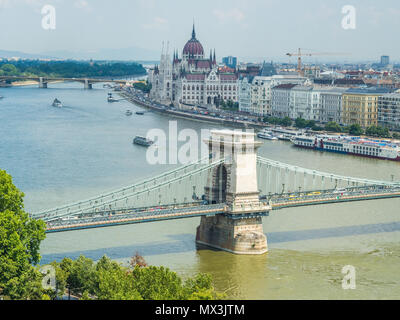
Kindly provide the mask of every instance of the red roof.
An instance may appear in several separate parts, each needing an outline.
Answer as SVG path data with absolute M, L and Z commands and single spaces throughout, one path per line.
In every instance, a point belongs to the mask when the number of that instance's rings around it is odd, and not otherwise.
M 188 80 L 203 80 L 205 79 L 205 75 L 203 74 L 189 74 L 191 73 L 184 75 L 184 77 Z
M 237 78 L 238 77 L 234 74 L 221 74 L 219 75 L 221 80 L 236 80 Z

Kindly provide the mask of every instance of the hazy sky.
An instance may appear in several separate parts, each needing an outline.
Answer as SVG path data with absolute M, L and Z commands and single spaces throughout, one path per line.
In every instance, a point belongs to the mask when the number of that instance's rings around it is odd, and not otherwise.
M 170 40 L 170 49 L 177 48 L 181 51 L 186 41 L 190 38 L 193 19 L 195 20 L 197 37 L 202 43 L 207 54 L 211 48 L 216 48 L 217 56 L 233 55 L 243 58 L 262 58 L 290 62 L 296 62 L 295 58 L 286 57 L 285 53 L 294 52 L 300 47 L 319 52 L 343 52 L 351 55 L 332 57 L 305 58 L 310 62 L 328 60 L 377 60 L 383 54 L 390 55 L 392 60 L 400 60 L 400 42 L 398 38 L 400 23 L 400 0 L 295 0 L 291 1 L 259 0 L 117 0 L 0 0 L 0 49 L 21 51 L 35 53 L 58 50 L 79 51 L 93 51 L 103 48 L 116 48 L 137 47 L 161 51 L 161 41 Z M 41 25 L 42 16 L 41 8 L 48 3 L 56 8 L 56 30 L 44 30 Z M 346 30 L 341 27 L 343 5 L 353 5 L 356 9 L 356 30 Z

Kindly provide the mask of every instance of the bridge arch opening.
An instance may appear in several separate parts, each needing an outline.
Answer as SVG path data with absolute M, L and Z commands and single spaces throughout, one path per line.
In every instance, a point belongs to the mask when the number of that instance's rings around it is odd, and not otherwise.
M 221 164 L 215 168 L 212 175 L 212 179 L 211 194 L 209 194 L 209 203 L 211 204 L 224 203 L 226 202 L 226 198 L 228 181 L 228 172 L 226 166 L 223 164 Z

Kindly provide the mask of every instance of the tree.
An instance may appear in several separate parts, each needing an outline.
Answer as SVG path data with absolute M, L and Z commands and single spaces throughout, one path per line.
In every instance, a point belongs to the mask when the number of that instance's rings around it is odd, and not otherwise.
M 358 124 L 353 124 L 349 126 L 349 134 L 354 135 L 361 135 L 365 132 L 364 131 L 360 125 Z
M 387 127 L 377 126 L 371 126 L 366 129 L 365 133 L 370 136 L 383 137 L 390 137 L 390 133 L 388 128 Z
M 295 121 L 295 126 L 298 128 L 304 128 L 308 126 L 308 121 L 302 118 L 296 118 Z
M 1 71 L 2 69 L 5 75 L 13 76 L 18 75 L 19 71 L 13 64 L 5 64 L 1 66 Z
M 73 293 L 78 294 L 82 293 L 87 290 L 90 294 L 95 290 L 96 282 L 96 271 L 94 263 L 90 258 L 86 258 L 85 256 L 81 255 L 78 259 L 73 262 L 70 268 L 67 280 L 67 286 Z
M 94 292 L 98 299 L 103 300 L 142 300 L 142 298 L 138 291 L 137 292 L 136 286 L 129 274 L 124 268 L 120 266 L 119 268 L 113 269 L 99 269 L 97 274 L 98 278 L 98 287 Z
M 325 130 L 332 132 L 341 132 L 342 130 L 342 129 L 338 123 L 330 121 L 332 122 L 328 122 L 325 126 Z
M 398 133 L 393 133 L 393 138 L 396 139 L 400 139 L 400 134 Z
M 285 118 L 281 119 L 280 123 L 282 126 L 286 126 L 287 127 L 291 126 L 293 121 L 288 117 L 283 117 Z
M 39 299 L 43 293 L 41 289 L 41 282 L 42 276 L 34 266 L 38 264 L 40 260 L 39 248 L 41 241 L 45 239 L 45 222 L 30 218 L 23 208 L 23 200 L 24 194 L 16 188 L 12 181 L 12 177 L 4 171 L 0 169 L 0 286 L 3 295 L 8 296 L 12 299 Z

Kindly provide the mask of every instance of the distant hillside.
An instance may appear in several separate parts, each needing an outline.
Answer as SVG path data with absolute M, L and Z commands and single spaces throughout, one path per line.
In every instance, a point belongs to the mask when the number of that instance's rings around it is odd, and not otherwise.
M 18 51 L 14 51 L 0 50 L 0 58 L 10 59 L 11 58 L 18 57 L 24 59 L 55 59 L 55 57 L 53 56 L 42 54 L 34 54 L 26 53 Z
M 0 58 L 4 58 L 8 59 L 16 57 L 24 59 L 47 59 L 80 60 L 103 60 L 126 61 L 150 61 L 159 60 L 160 56 L 160 52 L 152 50 L 135 47 L 128 47 L 130 48 L 114 49 L 102 49 L 91 51 L 71 51 L 65 50 L 49 51 L 36 54 L 17 51 L 4 50 L 0 50 Z
M 140 64 L 133 62 L 120 62 L 112 63 L 108 62 L 100 63 L 93 63 L 74 61 L 53 61 L 47 62 L 35 60 L 21 60 L 17 61 L 0 61 L 0 76 L 32 76 L 55 77 L 65 77 L 69 78 L 74 77 L 116 77 L 136 75 L 143 75 L 147 73 L 144 67 Z
M 132 61 L 143 60 L 145 61 L 158 60 L 160 56 L 159 52 L 151 50 L 135 47 L 128 47 L 130 48 L 114 49 L 101 49 L 93 51 L 88 52 L 82 51 L 77 52 L 71 51 L 50 51 L 42 53 L 46 55 L 64 59 L 87 60 L 93 59 L 94 60 L 115 60 Z

